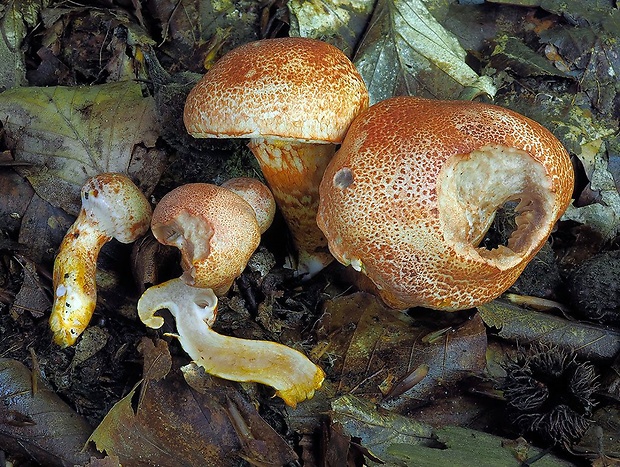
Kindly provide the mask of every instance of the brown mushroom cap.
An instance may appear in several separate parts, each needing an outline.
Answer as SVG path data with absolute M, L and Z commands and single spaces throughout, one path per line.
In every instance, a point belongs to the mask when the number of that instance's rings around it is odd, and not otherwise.
M 331 253 L 343 264 L 351 264 L 371 278 L 388 304 L 397 308 L 420 306 L 450 310 L 469 308 L 496 298 L 514 282 L 527 263 L 544 244 L 554 224 L 569 204 L 573 188 L 574 174 L 567 152 L 553 135 L 538 123 L 509 110 L 491 105 L 460 101 L 438 101 L 409 97 L 387 99 L 371 107 L 354 121 L 341 148 L 329 164 L 320 187 L 320 203 L 317 223 L 328 239 Z M 493 219 L 496 210 L 508 201 L 518 201 L 516 222 L 517 228 L 506 245 L 490 251 L 479 245 Z
M 162 243 L 175 246 L 181 250 L 184 273 L 183 278 L 188 284 L 196 287 L 211 288 L 218 295 L 225 293 L 230 287 L 235 278 L 241 274 L 252 254 L 260 243 L 260 231 L 253 208 L 242 197 L 227 189 L 206 183 L 194 183 L 178 187 L 164 196 L 154 209 L 151 225 L 154 236 Z
M 195 137 L 273 137 L 302 140 L 308 142 L 340 142 L 354 117 L 368 105 L 368 96 L 364 82 L 352 63 L 338 48 L 321 41 L 304 38 L 279 38 L 257 41 L 243 45 L 229 52 L 214 65 L 190 92 L 185 104 L 184 121 L 188 132 Z
M 230 190 L 240 196 L 251 205 L 254 210 L 260 229 L 262 235 L 270 226 L 274 218 L 276 207 L 274 198 L 272 193 L 266 185 L 256 179 L 248 177 L 236 177 L 228 180 L 221 185 L 222 187 Z

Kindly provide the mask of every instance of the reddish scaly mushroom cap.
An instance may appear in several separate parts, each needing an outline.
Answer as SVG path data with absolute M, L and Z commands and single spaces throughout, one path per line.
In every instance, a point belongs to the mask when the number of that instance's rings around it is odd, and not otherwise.
M 325 42 L 304 38 L 281 38 L 251 42 L 232 50 L 219 60 L 190 92 L 185 104 L 184 121 L 188 132 L 195 137 L 218 137 L 222 138 L 241 137 L 273 137 L 310 142 L 341 142 L 353 118 L 368 105 L 368 96 L 363 80 L 349 59 L 337 48 Z
M 205 183 L 194 183 L 181 186 L 166 194 L 156 206 L 153 215 L 151 226 L 154 236 L 162 243 L 175 246 L 181 250 L 182 256 L 183 278 L 187 284 L 197 287 L 213 289 L 217 296 L 227 292 L 236 277 L 240 275 L 260 241 L 260 231 L 254 210 L 243 198 L 228 189 Z
M 318 224 L 328 238 L 330 250 L 339 261 L 364 272 L 376 285 L 382 298 L 395 309 L 417 306 L 449 310 L 464 309 L 484 303 L 498 296 L 511 285 L 547 239 L 554 224 L 569 204 L 573 188 L 574 176 L 569 156 L 558 140 L 541 125 L 512 111 L 492 105 L 460 101 L 438 101 L 409 97 L 387 99 L 371 107 L 354 121 L 341 148 L 328 166 L 321 184 Z M 507 244 L 491 250 L 479 246 L 498 208 L 508 201 L 518 201 L 516 227 Z

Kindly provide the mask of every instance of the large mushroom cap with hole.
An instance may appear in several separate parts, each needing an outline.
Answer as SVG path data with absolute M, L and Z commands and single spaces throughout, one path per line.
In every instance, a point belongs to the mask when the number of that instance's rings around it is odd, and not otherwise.
M 573 188 L 574 176 L 569 156 L 558 140 L 541 125 L 512 111 L 492 105 L 460 101 L 438 101 L 409 97 L 398 97 L 383 101 L 371 107 L 354 121 L 341 148 L 329 164 L 320 187 L 320 203 L 317 223 L 328 239 L 331 253 L 343 264 L 350 264 L 373 280 L 382 298 L 395 309 L 417 306 L 448 310 L 465 309 L 492 300 L 508 288 L 547 239 L 555 223 L 569 204 Z M 497 209 L 510 201 L 517 202 L 516 228 L 506 245 L 490 250 L 480 245 Z
M 304 38 L 281 38 L 257 41 L 243 45 L 226 54 L 204 76 L 191 91 L 186 101 L 184 113 L 184 122 L 189 133 L 195 137 L 274 137 L 312 142 L 341 142 L 349 125 L 355 116 L 368 105 L 368 95 L 364 82 L 352 63 L 338 48 L 321 41 Z
M 185 282 L 196 287 L 211 288 L 218 295 L 225 293 L 247 265 L 248 260 L 260 243 L 260 231 L 254 210 L 243 198 L 228 189 L 205 183 L 192 183 L 176 188 L 164 196 L 154 209 L 151 225 L 154 236 L 163 244 L 175 246 L 181 250 Z

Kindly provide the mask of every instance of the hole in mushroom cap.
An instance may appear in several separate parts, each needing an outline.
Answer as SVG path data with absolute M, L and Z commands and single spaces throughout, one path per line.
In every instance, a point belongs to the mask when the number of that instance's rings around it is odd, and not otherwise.
M 543 166 L 522 150 L 499 146 L 485 146 L 467 154 L 455 155 L 443 168 L 437 183 L 439 215 L 445 237 L 462 256 L 481 257 L 501 268 L 513 267 L 538 248 L 550 232 L 554 217 L 553 208 L 555 195 L 551 190 L 550 182 Z M 511 204 L 515 208 L 514 227 L 506 241 L 495 244 L 485 243 L 484 239 L 495 218 L 497 211 L 503 208 L 509 208 Z
M 353 182 L 353 173 L 349 168 L 345 167 L 341 169 L 334 175 L 333 180 L 334 186 L 340 189 L 345 189 L 349 187 Z

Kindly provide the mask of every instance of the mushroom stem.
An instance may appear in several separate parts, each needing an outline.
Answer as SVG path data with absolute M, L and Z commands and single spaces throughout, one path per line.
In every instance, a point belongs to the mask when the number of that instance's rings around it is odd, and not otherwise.
M 248 145 L 258 161 L 264 176 L 273 194 L 277 204 L 290 230 L 297 252 L 296 271 L 299 276 L 311 278 L 335 259 L 329 252 L 326 239 L 316 223 L 319 199 L 318 187 L 327 166 L 335 151 L 335 145 L 303 142 L 271 138 L 252 138 Z
M 96 266 L 99 252 L 104 244 L 114 238 L 123 243 L 131 243 L 148 230 L 152 211 L 148 201 L 137 186 L 126 175 L 115 173 L 103 173 L 89 179 L 82 188 L 81 193 L 82 207 L 76 220 L 64 237 L 55 260 L 53 276 L 54 298 L 49 324 L 56 343 L 63 347 L 73 345 L 89 323 L 96 305 L 97 294 L 96 287 Z
M 97 228 L 97 223 L 88 218 L 83 208 L 78 217 L 65 236 L 60 246 L 59 253 L 55 260 L 53 273 L 54 293 L 54 301 L 49 323 L 56 344 L 64 347 L 73 345 L 79 336 L 86 328 L 93 314 L 97 299 L 96 282 L 96 265 L 99 252 L 103 245 L 113 238 Z
M 164 321 L 162 317 L 154 316 L 155 312 L 163 308 L 168 309 L 175 318 L 178 333 L 176 336 L 189 356 L 208 373 L 229 380 L 243 382 L 256 382 L 268 385 L 276 389 L 276 395 L 282 398 L 287 405 L 295 407 L 297 403 L 312 397 L 316 389 L 321 387 L 324 377 L 323 371 L 300 352 L 286 346 L 273 342 L 243 339 L 220 335 L 210 328 L 216 318 L 217 298 L 211 289 L 193 287 L 186 284 L 182 279 L 178 278 L 150 288 L 143 294 L 138 303 L 138 314 L 143 323 L 152 328 L 160 328 Z

